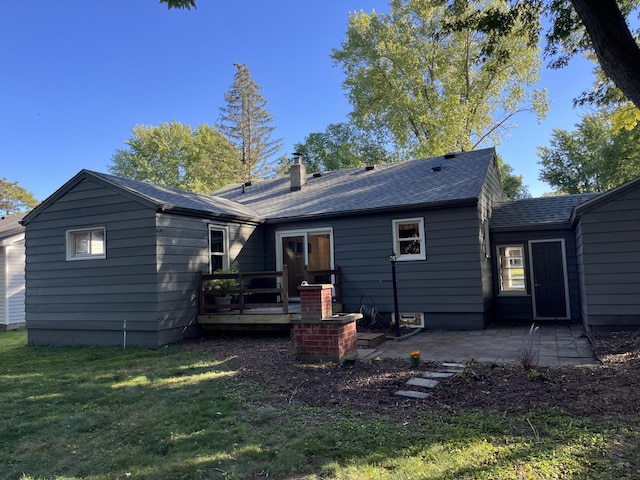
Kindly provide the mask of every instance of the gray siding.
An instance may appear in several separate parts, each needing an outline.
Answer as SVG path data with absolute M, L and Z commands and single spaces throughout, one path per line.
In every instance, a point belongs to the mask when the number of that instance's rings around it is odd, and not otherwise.
M 77 185 L 37 216 L 26 228 L 27 261 L 26 266 L 26 319 L 30 344 L 121 344 L 123 321 L 127 320 L 128 340 L 132 343 L 157 347 L 157 304 L 155 234 L 155 214 L 153 210 L 92 182 L 85 181 Z M 73 261 L 66 261 L 66 231 L 70 229 L 103 226 L 106 230 L 107 259 Z
M 482 286 L 485 316 L 485 325 L 492 319 L 490 314 L 494 307 L 494 276 L 491 257 L 494 255 L 490 238 L 489 226 L 494 203 L 504 200 L 500 176 L 496 159 L 494 159 L 489 166 L 478 202 L 479 236 L 478 240 L 481 247 L 480 254 L 480 264 L 482 280 Z
M 222 223 L 200 218 L 164 214 L 158 216 L 157 241 L 158 263 L 158 293 L 159 344 L 171 343 L 201 333 L 196 321 L 198 301 L 198 284 L 201 271 L 209 272 L 208 225 L 212 224 L 226 228 L 229 235 L 230 261 L 238 260 L 242 270 L 247 271 L 240 258 L 243 248 L 250 250 L 254 243 L 249 241 L 255 229 L 255 226 L 232 223 Z M 252 257 L 249 251 L 245 257 L 247 261 Z
M 493 252 L 493 266 L 495 273 L 493 281 L 496 294 L 494 309 L 494 318 L 499 321 L 510 320 L 531 320 L 533 316 L 530 273 L 531 265 L 529 254 L 528 242 L 533 240 L 564 239 L 567 267 L 567 276 L 569 292 L 569 304 L 571 319 L 576 320 L 581 319 L 580 296 L 580 288 L 578 272 L 578 264 L 576 256 L 576 242 L 573 230 L 568 226 L 552 230 L 524 230 L 509 232 L 493 232 L 491 236 Z M 523 245 L 525 250 L 525 273 L 526 295 L 499 294 L 498 275 L 499 277 L 498 261 L 495 249 L 500 245 Z
M 265 234 L 265 257 L 274 259 L 268 265 L 275 265 L 275 231 L 282 230 L 329 227 L 333 227 L 335 262 L 341 269 L 343 304 L 345 311 L 358 311 L 362 295 L 368 294 L 373 296 L 379 310 L 388 314 L 394 310 L 393 295 L 389 257 L 393 247 L 392 219 L 424 217 L 427 257 L 426 261 L 397 262 L 399 312 L 425 312 L 426 328 L 484 328 L 485 312 L 481 262 L 484 255 L 480 252 L 478 211 L 476 204 L 465 207 L 445 208 L 329 219 L 322 221 L 299 222 L 269 227 Z
M 27 224 L 26 234 L 28 257 L 26 272 L 27 285 L 26 310 L 29 344 L 81 344 L 110 345 L 122 343 L 125 320 L 128 344 L 155 347 L 197 335 L 200 331 L 196 323 L 199 273 L 209 269 L 208 225 L 213 221 L 196 217 L 158 213 L 146 203 L 133 200 L 114 189 L 106 188 L 94 182 L 83 181 L 68 191 Z M 70 228 L 106 227 L 106 259 L 66 261 L 66 233 Z M 229 233 L 231 259 L 238 257 L 245 248 L 251 249 L 256 243 L 251 241 L 255 226 L 225 223 Z M 249 252 L 247 258 L 256 257 Z
M 585 316 L 585 325 L 587 329 L 603 330 L 625 328 L 640 327 L 640 189 L 636 188 L 588 210 L 581 216 L 577 229 L 578 251 L 583 292 L 582 306 Z

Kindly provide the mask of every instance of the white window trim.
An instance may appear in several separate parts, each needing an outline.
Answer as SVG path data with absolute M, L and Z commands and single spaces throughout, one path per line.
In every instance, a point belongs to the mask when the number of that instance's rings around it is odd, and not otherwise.
M 531 296 L 527 291 L 526 279 L 528 278 L 528 272 L 526 266 L 525 249 L 527 248 L 525 243 L 519 243 L 515 242 L 513 243 L 509 243 L 501 244 L 496 246 L 496 260 L 498 279 L 498 295 L 501 296 Z M 501 259 L 500 250 L 502 248 L 507 248 L 512 247 L 520 248 L 522 251 L 522 260 L 523 264 L 522 267 L 524 276 L 523 277 L 525 284 L 523 290 L 501 290 L 500 285 L 501 267 L 500 263 Z
M 324 228 L 320 227 L 318 228 L 287 230 L 279 231 L 275 232 L 276 242 L 275 246 L 276 252 L 276 269 L 282 270 L 283 265 L 282 246 L 282 240 L 284 237 L 299 236 L 304 236 L 306 245 L 307 241 L 307 234 L 329 234 L 330 238 L 330 255 L 331 269 L 335 268 L 334 261 L 334 244 L 333 227 Z M 308 254 L 306 246 L 304 251 L 305 255 L 304 262 L 308 265 Z
M 222 257 L 222 268 L 226 269 L 230 268 L 229 236 L 229 231 L 228 227 L 222 225 L 212 224 L 208 224 L 208 254 L 209 274 L 213 273 L 211 258 L 213 255 L 211 243 L 211 231 L 219 231 L 223 232 L 223 245 L 224 251 L 222 255 L 218 255 Z
M 106 259 L 107 243 L 106 228 L 103 226 L 95 226 L 93 227 L 79 228 L 66 230 L 66 260 L 69 261 L 93 260 L 100 259 Z M 74 234 L 80 232 L 88 232 L 101 231 L 102 231 L 104 240 L 103 241 L 103 253 L 99 254 L 75 254 L 75 249 Z
M 409 261 L 426 260 L 427 257 L 426 252 L 426 243 L 424 223 L 424 218 L 420 217 L 411 218 L 397 219 L 392 220 L 393 230 L 393 239 L 394 251 L 396 254 L 397 261 Z M 398 225 L 409 223 L 418 223 L 419 228 L 420 254 L 400 254 L 400 239 L 398 233 Z

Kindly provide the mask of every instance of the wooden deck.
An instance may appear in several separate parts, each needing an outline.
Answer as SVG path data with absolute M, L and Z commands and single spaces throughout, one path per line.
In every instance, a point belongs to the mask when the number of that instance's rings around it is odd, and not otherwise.
M 282 271 L 254 272 L 230 274 L 201 274 L 200 285 L 199 312 L 196 321 L 207 330 L 236 330 L 288 328 L 292 319 L 300 316 L 300 303 L 290 301 L 288 296 L 287 271 L 285 265 Z M 319 272 L 305 270 L 305 276 L 311 284 L 317 276 L 335 278 L 334 312 L 341 311 L 339 291 L 339 268 Z M 219 300 L 224 294 L 206 288 L 210 281 L 234 278 L 237 287 L 227 293 L 232 297 L 224 303 Z

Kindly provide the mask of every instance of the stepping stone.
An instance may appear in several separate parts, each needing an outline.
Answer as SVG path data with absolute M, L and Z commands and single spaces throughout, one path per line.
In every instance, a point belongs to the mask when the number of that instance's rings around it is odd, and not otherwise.
M 411 378 L 408 382 L 407 380 L 407 385 L 417 386 L 425 388 L 433 388 L 440 383 L 436 380 L 433 380 L 421 378 Z
M 455 375 L 457 373 L 455 372 L 426 372 L 421 375 L 425 378 L 449 378 Z
M 465 365 L 458 363 L 453 363 L 445 362 L 441 364 L 444 367 L 456 368 L 460 368 L 464 369 Z
M 401 390 L 396 392 L 395 391 L 395 395 L 403 396 L 412 398 L 421 399 L 427 398 L 430 394 L 422 392 L 414 391 L 409 391 Z

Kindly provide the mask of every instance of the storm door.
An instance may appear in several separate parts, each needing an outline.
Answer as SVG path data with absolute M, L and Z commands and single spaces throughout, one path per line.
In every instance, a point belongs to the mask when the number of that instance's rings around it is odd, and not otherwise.
M 534 314 L 534 318 L 558 318 L 563 319 L 569 317 L 567 281 L 563 239 L 551 241 L 533 241 L 529 243 L 532 266 L 532 285 Z
M 299 297 L 299 286 L 305 278 L 305 264 L 309 271 L 332 270 L 332 232 L 328 230 L 313 231 L 279 232 L 278 236 L 280 240 L 278 242 L 280 250 L 277 255 L 279 266 L 286 265 L 288 273 L 288 294 L 291 299 Z M 331 283 L 330 275 L 323 278 L 319 276 L 309 279 L 312 283 L 316 282 Z

